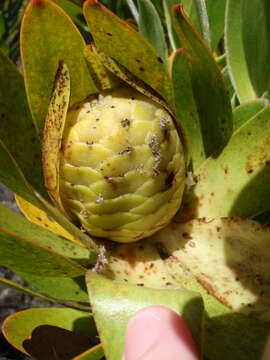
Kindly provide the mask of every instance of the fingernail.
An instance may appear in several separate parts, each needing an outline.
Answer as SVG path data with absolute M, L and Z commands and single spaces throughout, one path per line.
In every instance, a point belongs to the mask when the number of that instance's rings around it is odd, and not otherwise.
M 143 356 L 158 340 L 160 336 L 162 326 L 159 315 L 155 308 L 153 306 L 152 308 L 148 307 L 141 310 L 131 319 L 126 330 L 124 360 L 136 360 Z

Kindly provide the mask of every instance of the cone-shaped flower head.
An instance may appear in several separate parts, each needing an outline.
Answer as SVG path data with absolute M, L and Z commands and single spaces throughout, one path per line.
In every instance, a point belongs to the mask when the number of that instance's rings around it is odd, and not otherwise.
M 132 89 L 117 89 L 83 102 L 73 108 L 69 111 L 64 133 L 60 169 L 60 196 L 66 212 L 90 234 L 120 242 L 132 242 L 148 236 L 167 225 L 180 206 L 185 180 L 185 170 L 183 150 L 177 131 L 169 113 L 160 106 Z

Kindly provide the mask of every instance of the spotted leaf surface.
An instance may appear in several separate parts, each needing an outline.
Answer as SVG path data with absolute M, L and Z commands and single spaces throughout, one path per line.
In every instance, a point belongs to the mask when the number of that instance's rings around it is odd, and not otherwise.
M 40 134 L 42 133 L 49 104 L 55 76 L 58 66 L 60 60 L 66 63 L 69 69 L 72 82 L 71 104 L 80 101 L 92 93 L 98 92 L 90 76 L 83 53 L 85 45 L 84 40 L 75 26 L 63 10 L 50 0 L 42 0 L 38 1 L 32 0 L 29 4 L 24 15 L 21 31 L 21 52 L 25 78 L 26 89 L 30 107 L 35 124 Z M 39 52 L 43 56 L 33 56 L 33 49 L 39 48 Z
M 172 103 L 172 92 L 171 83 L 164 63 L 160 56 L 151 44 L 145 40 L 140 34 L 125 22 L 119 18 L 98 2 L 92 1 L 85 1 L 84 14 L 97 47 L 108 56 L 116 60 L 133 74 L 142 80 L 160 94 L 167 102 Z

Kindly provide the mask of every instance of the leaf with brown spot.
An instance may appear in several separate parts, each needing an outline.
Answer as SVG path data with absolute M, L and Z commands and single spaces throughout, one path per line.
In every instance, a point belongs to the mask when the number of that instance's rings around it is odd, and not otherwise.
M 96 84 L 96 86 L 100 91 L 105 90 L 112 89 L 119 86 L 119 82 L 118 82 L 116 77 L 111 74 L 102 63 L 98 55 L 91 44 L 87 46 L 86 45 L 84 52 L 85 57 L 88 63 L 88 65 L 91 75 L 93 79 Z
M 110 57 L 126 68 L 130 72 L 143 81 L 152 88 L 172 106 L 172 88 L 165 64 L 163 64 L 158 60 L 159 55 L 152 45 L 145 40 L 138 32 L 110 11 L 100 3 L 96 4 L 91 1 L 86 1 L 84 7 L 84 14 L 96 45 L 106 56 Z
M 269 185 L 270 171 L 269 163 L 270 159 L 270 124 L 269 120 L 270 112 L 270 106 L 267 106 L 259 112 L 236 131 L 222 153 L 216 158 L 210 158 L 203 163 L 197 170 L 195 174 L 197 181 L 196 185 L 190 189 L 183 201 L 183 205 L 179 213 L 181 221 L 196 217 L 216 218 L 223 216 L 229 216 L 252 217 L 269 209 L 270 205 L 270 189 Z
M 98 92 L 90 75 L 83 53 L 85 46 L 84 40 L 80 33 L 67 14 L 58 6 L 50 0 L 42 0 L 42 5 L 38 6 L 32 1 L 30 1 L 23 18 L 21 30 L 21 53 L 25 79 L 25 85 L 31 112 L 37 129 L 40 135 L 43 130 L 45 120 L 53 86 L 54 79 L 60 59 L 68 66 L 72 83 L 72 91 L 70 101 L 71 105 L 82 100 L 91 94 Z M 33 56 L 33 49 L 38 49 L 40 56 Z
M 58 69 L 55 80 L 55 84 L 50 103 L 47 116 L 45 122 L 45 126 L 43 135 L 42 152 L 43 174 L 44 172 L 45 185 L 51 197 L 55 203 L 61 210 L 63 212 L 65 212 L 61 200 L 59 193 L 59 170 L 60 156 L 61 142 L 65 124 L 66 117 L 68 109 L 70 96 L 70 80 L 69 71 L 66 65 L 61 62 Z

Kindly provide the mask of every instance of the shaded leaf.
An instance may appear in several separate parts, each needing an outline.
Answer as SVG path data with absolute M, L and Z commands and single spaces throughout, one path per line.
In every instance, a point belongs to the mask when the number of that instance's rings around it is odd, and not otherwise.
M 208 222 L 202 219 L 196 219 L 185 224 L 175 224 L 157 234 L 153 242 L 161 243 L 168 254 L 173 254 L 172 258 L 165 259 L 167 264 L 174 261 L 190 271 L 208 292 L 229 308 L 266 320 L 270 320 L 270 303 L 269 299 L 270 287 L 268 280 L 268 276 L 270 269 L 270 257 L 268 249 L 270 245 L 270 230 L 264 227 L 255 221 L 232 218 L 220 218 Z
M 21 292 L 28 295 L 33 296 L 52 302 L 56 302 L 54 299 L 46 296 L 31 289 L 16 283 L 7 279 L 0 277 L 0 284 L 10 288 L 17 291 Z
M 168 54 L 167 44 L 166 43 L 165 34 L 159 14 L 150 0 L 139 0 L 138 3 L 139 16 L 138 23 L 139 31 L 143 36 L 146 39 L 152 44 L 159 54 L 162 59 L 164 63 L 166 63 Z
M 63 10 L 50 0 L 42 0 L 37 2 L 33 0 L 29 3 L 23 19 L 21 31 L 21 51 L 25 77 L 26 89 L 32 114 L 37 128 L 40 134 L 42 132 L 45 119 L 50 100 L 53 83 L 59 60 L 62 60 L 68 66 L 72 83 L 71 105 L 86 98 L 88 95 L 98 92 L 90 76 L 83 54 L 85 43 L 79 32 L 68 17 Z M 39 52 L 43 56 L 33 56 L 33 48 L 38 47 Z
M 89 266 L 94 259 L 91 259 L 91 254 L 89 250 L 74 243 L 68 240 L 34 224 L 29 223 L 29 221 L 23 217 L 14 212 L 3 205 L 0 205 L 0 227 L 12 232 L 15 234 L 28 238 L 33 244 L 40 245 L 61 255 L 71 259 L 85 266 Z
M 67 301 L 82 302 L 86 303 L 89 302 L 85 281 L 83 276 L 72 278 L 60 276 L 48 277 L 45 275 L 40 276 L 33 274 L 27 273 L 17 272 L 20 277 L 26 281 L 37 290 L 62 302 L 61 300 Z
M 252 217 L 260 213 L 269 209 L 270 199 L 269 177 L 270 175 L 270 149 L 269 126 L 270 106 L 267 106 L 254 117 L 248 121 L 235 132 L 227 146 L 218 158 L 210 158 L 200 167 L 196 173 L 196 185 L 191 189 L 184 200 L 180 215 L 186 219 L 198 217 L 214 218 L 224 216 Z
M 206 156 L 205 157 L 204 147 L 200 124 L 200 119 L 197 111 L 197 107 L 193 96 L 193 92 L 191 80 L 188 63 L 185 54 L 178 51 L 173 54 L 172 63 L 172 76 L 174 88 L 175 106 L 176 118 L 178 119 L 175 121 L 180 123 L 180 129 L 184 129 L 183 130 L 187 144 L 188 156 L 188 164 L 191 169 L 196 170 L 201 163 L 205 160 Z
M 31 203 L 37 206 L 41 206 L 40 205 L 34 194 L 34 192 L 30 185 L 27 182 L 16 162 L 3 143 L 0 138 L 0 161 L 1 165 L 0 170 L 0 181 L 13 191 L 21 196 Z
M 174 28 L 173 24 L 172 13 L 172 7 L 178 4 L 179 4 L 179 0 L 163 0 L 163 6 L 165 18 L 166 26 L 166 28 L 169 40 L 171 47 L 174 51 L 180 47 L 179 40 Z M 188 4 L 192 4 L 190 0 L 188 0 Z M 185 11 L 187 11 L 186 6 L 185 7 Z
M 73 277 L 81 275 L 84 273 L 85 269 L 78 264 L 44 247 L 35 243 L 27 237 L 9 230 L 0 227 L 0 263 L 16 272 L 16 271 L 20 272 L 32 273 L 36 275 L 55 276 L 68 276 Z
M 161 58 L 154 48 L 137 32 L 130 26 L 99 3 L 93 3 L 93 1 L 86 1 L 84 7 L 84 12 L 87 22 L 96 45 L 105 55 L 111 57 L 127 69 L 134 75 L 142 80 L 151 87 L 164 98 L 167 102 L 172 103 L 172 94 L 171 83 L 167 73 L 167 70 Z
M 35 331 L 34 337 L 38 337 L 44 329 L 45 333 L 43 337 L 43 344 L 39 340 L 39 346 L 41 350 L 50 350 L 54 339 L 50 336 L 54 336 L 55 341 L 63 341 L 67 340 L 65 335 L 69 336 L 71 331 L 79 335 L 92 337 L 96 335 L 96 331 L 93 319 L 88 313 L 73 309 L 67 308 L 37 308 L 19 312 L 8 317 L 4 322 L 2 328 L 3 334 L 10 343 L 19 350 L 27 354 L 23 342 Z M 45 325 L 49 327 L 43 328 L 40 332 L 38 328 Z M 62 337 L 56 336 L 58 330 L 58 333 L 62 331 Z M 66 341 L 64 348 L 67 347 L 68 342 L 73 342 L 74 336 L 72 341 Z M 89 347 L 91 347 L 91 339 L 88 340 Z M 52 357 L 47 357 L 47 359 L 52 359 Z M 64 329 L 69 332 L 64 332 Z
M 23 78 L 14 65 L 0 50 L 0 116 L 1 120 L 0 131 L 0 138 L 3 143 L 17 163 L 22 172 L 26 178 L 43 196 L 46 194 L 43 183 L 42 171 L 41 167 L 40 148 L 39 140 L 33 124 L 30 112 L 28 106 L 24 87 Z
M 94 316 L 107 360 L 117 360 L 121 358 L 123 352 L 124 342 L 124 335 L 127 324 L 130 318 L 140 309 L 146 306 L 155 305 L 161 305 L 166 306 L 179 314 L 181 314 L 187 323 L 197 343 L 200 343 L 201 328 L 201 324 L 203 313 L 203 304 L 199 295 L 195 293 L 182 289 L 150 289 L 113 281 L 89 271 L 87 274 L 87 283 Z
M 221 73 L 214 59 L 209 51 L 201 40 L 189 21 L 185 15 L 181 6 L 175 6 L 173 12 L 174 24 L 176 32 L 179 38 L 180 45 L 184 50 L 190 65 L 190 71 L 194 97 L 197 105 L 197 109 L 200 117 L 201 129 L 203 137 L 204 146 L 204 150 L 207 157 L 214 154 L 217 155 L 228 141 L 232 132 L 232 115 L 230 101 L 222 77 Z

